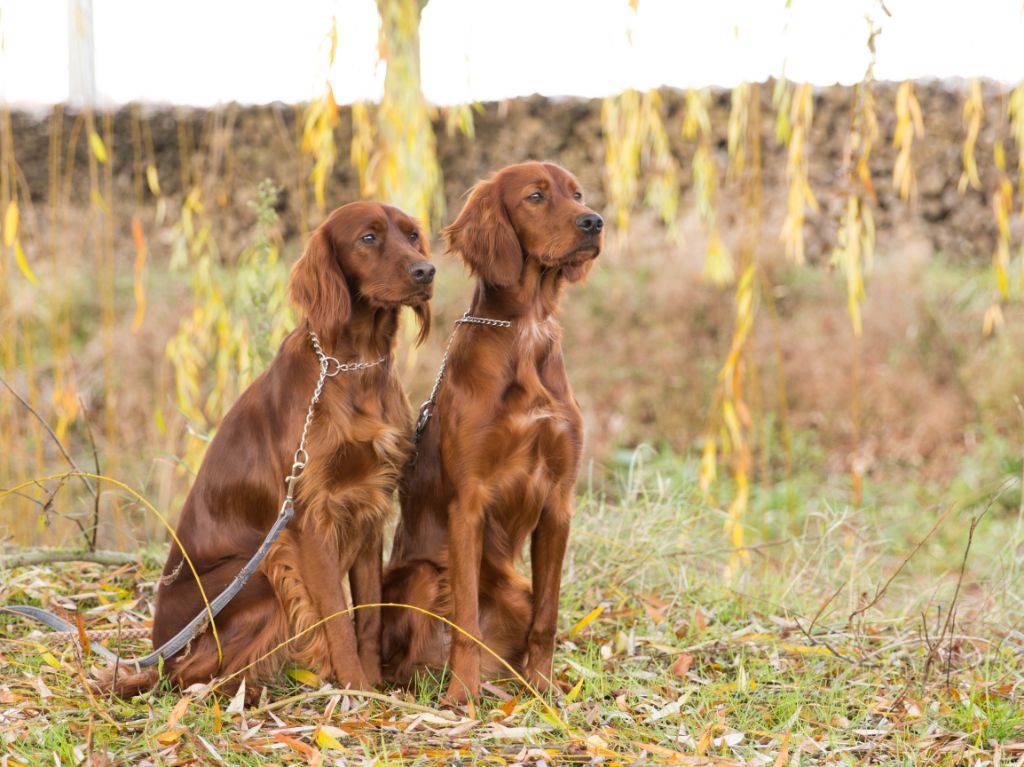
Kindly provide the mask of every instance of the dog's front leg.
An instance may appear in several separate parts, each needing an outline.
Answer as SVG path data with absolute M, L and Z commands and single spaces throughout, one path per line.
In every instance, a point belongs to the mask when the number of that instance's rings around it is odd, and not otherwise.
M 356 544 L 339 547 L 333 544 L 333 537 L 320 535 L 313 525 L 307 525 L 298 537 L 300 557 L 299 565 L 307 589 L 321 620 L 333 616 L 322 627 L 328 646 L 330 666 L 337 681 L 348 688 L 368 690 L 371 686 L 360 662 L 352 617 L 349 613 L 343 585 L 343 580 L 357 551 Z
M 361 548 L 355 558 L 349 573 L 353 605 L 360 608 L 355 611 L 356 631 L 359 657 L 366 677 L 371 684 L 376 685 L 381 681 L 381 608 L 364 606 L 380 604 L 382 600 L 382 569 L 383 545 L 381 531 L 368 528 Z
M 551 686 L 552 662 L 559 604 L 562 566 L 566 549 L 572 512 L 569 493 L 560 493 L 560 498 L 545 506 L 531 539 L 531 557 L 533 600 L 533 611 L 528 640 L 528 656 L 525 668 L 525 678 L 540 691 L 546 691 Z
M 449 507 L 448 532 L 448 559 L 453 621 L 462 631 L 453 629 L 449 662 L 452 679 L 442 701 L 443 705 L 456 705 L 478 696 L 480 685 L 480 647 L 473 639 L 481 640 L 479 620 L 479 582 L 482 552 L 484 523 L 483 492 L 478 488 L 458 494 Z

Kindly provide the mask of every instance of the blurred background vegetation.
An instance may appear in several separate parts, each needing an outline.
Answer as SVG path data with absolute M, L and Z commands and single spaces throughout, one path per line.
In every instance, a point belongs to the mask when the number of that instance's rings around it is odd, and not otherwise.
M 630 90 L 602 99 L 524 98 L 434 109 L 419 87 L 419 0 L 379 0 L 381 59 L 387 70 L 382 101 L 339 106 L 326 79 L 321 97 L 305 104 L 186 109 L 134 105 L 107 112 L 56 107 L 47 115 L 4 110 L 0 120 L 0 210 L 4 211 L 0 287 L 0 369 L 8 388 L 0 397 L 0 488 L 65 471 L 69 462 L 137 488 L 173 518 L 218 420 L 269 359 L 294 321 L 283 298 L 287 272 L 311 229 L 338 204 L 370 196 L 400 205 L 437 231 L 457 211 L 470 184 L 507 164 L 529 159 L 556 161 L 574 172 L 610 225 L 608 245 L 588 283 L 568 291 L 563 314 L 569 371 L 587 420 L 587 476 L 595 483 L 646 443 L 669 464 L 692 466 L 696 480 L 689 500 L 721 510 L 732 569 L 744 564 L 767 519 L 798 522 L 814 498 L 827 497 L 855 509 L 898 501 L 910 510 L 934 503 L 978 503 L 1021 474 L 1024 319 L 1024 91 L 985 81 L 876 83 L 871 63 L 857 86 L 817 88 L 783 79 L 722 90 Z M 163 535 L 134 499 L 111 486 L 70 479 L 22 487 L 1 501 L 0 536 L 7 543 L 131 548 Z M 448 326 L 467 306 L 472 282 L 433 240 L 438 272 L 434 337 L 417 351 L 404 338 L 400 359 L 414 404 L 429 391 Z M 325 30 L 324 65 L 329 72 L 337 47 L 337 26 Z M 1019 483 L 999 498 L 1005 514 L 1020 513 Z

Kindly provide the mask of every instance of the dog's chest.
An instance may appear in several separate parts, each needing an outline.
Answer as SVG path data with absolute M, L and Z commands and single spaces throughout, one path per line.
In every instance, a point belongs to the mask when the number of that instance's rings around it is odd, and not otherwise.
M 505 393 L 506 406 L 503 430 L 509 432 L 509 445 L 528 446 L 533 459 L 556 469 L 559 474 L 569 470 L 582 437 L 582 420 L 567 380 L 555 331 L 542 322 L 519 338 L 523 348 L 514 377 Z
M 402 397 L 388 396 L 387 390 L 379 395 L 362 398 L 358 403 L 344 402 L 329 403 L 319 425 L 322 430 L 322 454 L 318 457 L 311 452 L 310 464 L 309 507 L 317 517 L 317 522 L 337 528 L 340 535 L 353 526 L 381 526 L 391 513 L 393 493 L 412 448 L 408 435 L 410 428 L 410 415 Z

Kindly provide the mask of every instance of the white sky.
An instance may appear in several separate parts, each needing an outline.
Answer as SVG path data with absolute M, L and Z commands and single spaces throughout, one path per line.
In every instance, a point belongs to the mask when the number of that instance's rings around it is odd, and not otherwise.
M 1024 77 L 1024 0 L 885 0 L 892 17 L 886 17 L 877 0 L 793 0 L 789 11 L 784 0 L 641 0 L 635 14 L 625 0 L 429 0 L 421 27 L 422 78 L 426 98 L 436 104 L 491 100 L 528 94 L 602 96 L 628 87 L 731 85 L 785 72 L 790 79 L 823 85 L 859 81 L 868 62 L 866 12 L 884 29 L 877 42 L 876 76 L 880 79 L 983 76 L 1014 84 Z M 339 50 L 330 78 L 339 102 L 380 97 L 384 68 L 377 63 L 377 20 L 375 0 L 94 0 L 95 78 L 101 104 L 135 100 L 203 105 L 234 100 L 246 103 L 305 100 L 319 94 L 326 71 L 326 38 L 332 14 L 338 18 Z M 50 103 L 67 99 L 68 0 L 0 0 L 0 88 L 8 102 L 18 104 Z

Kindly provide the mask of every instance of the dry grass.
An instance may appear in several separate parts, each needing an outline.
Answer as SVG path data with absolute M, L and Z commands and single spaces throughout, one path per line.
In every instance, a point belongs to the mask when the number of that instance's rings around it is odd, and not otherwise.
M 336 691 L 299 671 L 252 708 L 198 689 L 185 695 L 164 688 L 131 701 L 98 699 L 83 693 L 84 661 L 23 623 L 3 617 L 0 734 L 9 764 L 237 764 L 510 764 L 514 763 L 845 764 L 1015 764 L 1024 756 L 1024 635 L 1021 631 L 1024 510 L 1008 501 L 1017 479 L 1007 478 L 948 507 L 923 507 L 903 487 L 874 493 L 860 511 L 833 502 L 838 490 L 799 474 L 787 485 L 756 491 L 746 533 L 754 564 L 727 581 L 722 574 L 730 550 L 722 545 L 723 512 L 700 502 L 694 462 L 642 449 L 583 483 L 566 570 L 556 671 L 569 692 L 551 699 L 557 720 L 512 682 L 494 684 L 474 710 L 442 711 L 435 707 L 444 679 L 425 679 L 413 690 L 386 690 L 372 697 Z M 92 629 L 144 626 L 162 551 L 150 550 L 136 564 L 115 569 L 86 564 L 25 568 L 6 573 L 0 599 L 76 605 Z

